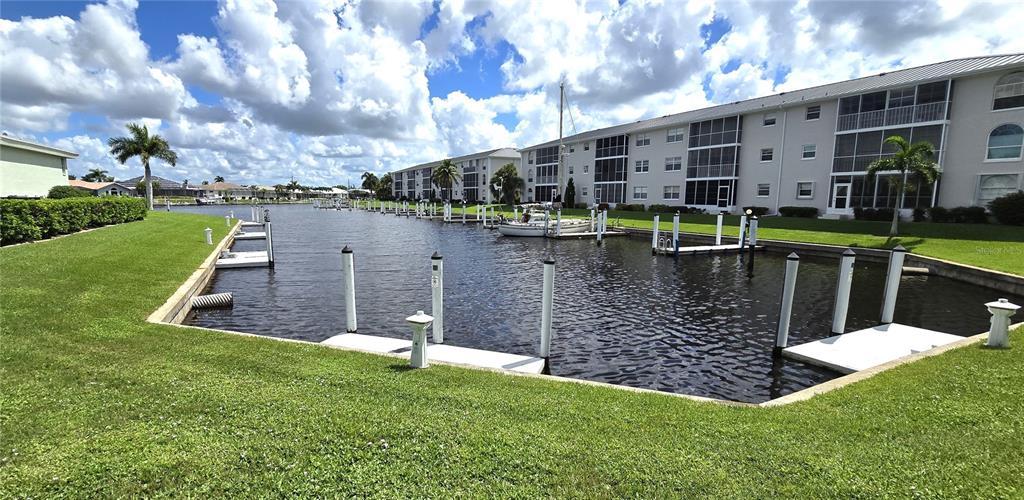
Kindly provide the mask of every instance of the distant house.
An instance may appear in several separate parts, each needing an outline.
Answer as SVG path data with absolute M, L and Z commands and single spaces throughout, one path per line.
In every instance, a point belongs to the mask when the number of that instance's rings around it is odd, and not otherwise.
M 150 177 L 154 183 L 154 196 L 180 196 L 195 197 L 199 196 L 198 186 L 191 185 L 173 180 L 154 175 Z M 122 184 L 135 188 L 138 184 L 144 180 L 144 176 L 137 176 L 129 179 L 118 181 Z
M 91 182 L 79 180 L 70 180 L 68 185 L 81 189 L 87 190 L 98 196 L 130 196 L 135 194 L 135 189 L 120 182 Z
M 4 135 L 0 137 L 0 197 L 44 197 L 53 186 L 68 184 L 68 169 L 67 160 L 77 158 L 79 154 L 49 146 Z
M 209 184 L 196 186 L 200 191 L 200 196 L 208 198 L 224 197 L 239 198 L 248 198 L 253 196 L 253 192 L 249 187 L 227 182 L 216 182 Z

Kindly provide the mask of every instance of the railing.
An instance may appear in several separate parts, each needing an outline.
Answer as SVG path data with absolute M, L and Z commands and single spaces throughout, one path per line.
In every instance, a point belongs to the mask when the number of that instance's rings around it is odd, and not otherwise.
M 536 179 L 536 184 L 557 184 L 557 176 L 538 176 Z
M 944 119 L 947 101 L 886 109 L 839 116 L 837 131 L 843 131 L 874 128 L 924 122 L 938 121 Z

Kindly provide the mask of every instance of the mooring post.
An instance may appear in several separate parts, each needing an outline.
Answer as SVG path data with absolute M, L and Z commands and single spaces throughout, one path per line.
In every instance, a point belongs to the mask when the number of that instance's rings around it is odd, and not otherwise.
M 561 236 L 562 220 L 561 214 L 561 210 L 559 208 L 556 213 L 556 236 Z
M 544 261 L 542 301 L 541 336 L 540 355 L 545 361 L 545 371 L 547 371 L 552 332 L 553 300 L 554 276 L 555 260 L 549 255 Z
M 672 239 L 675 257 L 678 257 L 679 249 L 679 233 L 680 215 L 677 210 L 673 216 L 673 226 Z
M 482 219 L 481 219 L 483 227 L 487 227 L 488 214 L 488 210 L 489 208 L 485 206 L 479 206 L 482 212 Z M 480 211 L 478 211 L 478 216 L 480 215 Z
M 590 211 L 590 232 L 594 232 L 595 230 L 595 209 L 591 208 Z
M 412 348 L 410 354 L 410 366 L 413 368 L 425 368 L 429 366 L 427 355 L 426 343 L 426 328 L 434 318 L 423 313 L 425 312 L 421 310 L 414 315 L 406 318 L 406 321 L 413 327 L 413 335 Z
M 747 221 L 747 215 L 743 214 L 740 219 L 739 234 L 739 239 L 738 243 L 741 251 L 745 246 L 746 239 Z
M 477 210 L 476 213 L 476 220 L 480 221 L 484 221 L 486 217 L 484 211 L 486 210 L 485 208 L 481 203 L 477 202 L 476 205 Z
M 171 205 L 169 199 L 170 198 L 165 197 L 166 211 L 171 211 Z
M 462 203 L 462 224 L 465 224 L 467 219 L 466 220 L 467 213 L 466 215 L 467 210 L 467 206 L 465 200 L 463 200 Z
M 603 225 L 602 221 L 603 217 L 603 212 L 597 212 L 596 227 L 596 240 L 598 245 L 602 244 L 603 236 Z
M 883 302 L 881 314 L 881 324 L 889 324 L 893 322 L 896 302 L 902 274 L 902 269 L 906 254 L 906 250 L 902 245 L 898 245 L 890 253 L 886 279 L 883 297 Z
M 988 347 L 1004 348 L 1009 346 L 1008 330 L 1010 323 L 1010 319 L 1021 306 L 1011 303 L 1006 298 L 1000 298 L 999 300 L 985 304 L 991 314 L 990 329 L 986 345 Z
M 251 215 L 250 219 L 252 222 L 256 222 L 256 208 L 253 204 L 253 206 L 250 206 Z
M 724 213 L 720 212 L 717 216 L 716 226 L 716 230 L 715 245 L 717 246 L 722 244 L 722 236 L 724 217 Z
M 353 252 L 347 244 L 342 250 L 342 256 L 346 321 L 346 332 L 353 333 L 357 331 L 357 323 L 355 293 L 354 268 L 354 257 Z
M 518 221 L 519 219 L 518 210 L 518 206 L 514 206 L 514 221 Z
M 547 237 L 549 236 L 548 231 L 549 231 L 550 211 L 549 209 L 545 209 L 544 212 L 544 236 Z
M 795 287 L 799 264 L 799 257 L 795 252 L 789 254 L 787 258 L 782 299 L 775 346 L 773 350 L 773 355 L 777 356 L 781 355 L 783 349 L 787 347 L 793 301 L 795 292 Z
M 854 263 L 856 254 L 852 249 L 847 249 L 841 256 L 835 300 L 832 327 L 832 334 L 843 334 L 845 330 L 854 267 Z
M 234 219 L 235 218 L 233 210 L 230 210 L 229 213 L 229 217 L 230 219 Z
M 747 248 L 748 252 L 747 267 L 747 273 L 749 279 L 754 276 L 755 245 L 756 243 L 756 234 L 758 223 L 758 218 L 756 215 L 751 217 L 748 227 L 748 231 L 750 234 L 751 239 Z
M 229 215 L 225 215 L 224 217 L 226 225 L 226 227 L 229 227 L 230 229 L 231 223 L 231 218 Z
M 602 211 L 601 221 L 602 229 L 602 234 L 605 235 L 608 231 L 608 210 L 606 209 Z
M 433 342 L 438 344 L 443 343 L 444 339 L 443 334 L 443 289 L 444 285 L 443 274 L 443 258 L 436 250 L 431 257 L 431 278 L 432 300 L 433 328 Z
M 759 219 L 757 216 L 753 216 L 748 224 L 749 241 L 748 242 L 749 246 L 753 248 L 756 246 L 758 237 Z
M 652 255 L 656 255 L 658 248 L 659 231 L 660 219 L 660 214 L 655 214 L 653 219 L 652 232 Z
M 212 245 L 213 244 L 212 237 L 212 229 L 208 227 L 204 229 L 205 236 L 205 240 L 208 245 Z
M 265 230 L 268 260 L 270 267 L 274 266 L 275 259 L 274 252 L 272 232 L 272 224 L 268 220 L 265 224 Z

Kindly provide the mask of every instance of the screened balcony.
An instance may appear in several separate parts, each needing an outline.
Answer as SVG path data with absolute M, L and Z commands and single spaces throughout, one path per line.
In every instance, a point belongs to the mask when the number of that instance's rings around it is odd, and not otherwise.
M 948 101 L 940 101 L 916 105 L 899 107 L 841 115 L 838 117 L 837 131 L 844 131 L 875 128 L 899 125 L 939 121 L 945 119 Z

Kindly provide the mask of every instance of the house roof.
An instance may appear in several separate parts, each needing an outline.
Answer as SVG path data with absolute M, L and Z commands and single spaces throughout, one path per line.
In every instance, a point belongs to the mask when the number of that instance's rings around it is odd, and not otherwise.
M 73 179 L 75 180 L 69 180 L 69 186 L 91 190 L 98 190 L 106 188 L 112 185 L 115 185 L 127 190 L 133 190 L 134 188 L 125 185 L 120 182 L 92 182 Z
M 23 139 L 19 139 L 4 134 L 0 136 L 0 145 L 48 154 L 60 157 L 72 159 L 78 158 L 79 154 L 51 146 Z
M 1024 53 L 984 56 L 950 60 L 917 67 L 902 69 L 854 79 L 704 108 L 588 131 L 562 138 L 563 143 L 584 141 L 614 135 L 627 134 L 668 127 L 679 126 L 698 121 L 766 110 L 773 110 L 801 103 L 837 99 L 841 97 L 902 86 L 911 83 L 944 80 L 950 78 L 967 76 L 992 70 L 1017 67 L 1024 68 Z M 559 141 L 553 140 L 523 148 L 519 151 L 524 151 L 557 145 Z
M 216 182 L 205 185 L 198 186 L 199 189 L 210 191 L 222 191 L 244 189 L 249 189 L 245 187 L 237 184 L 226 182 Z
M 508 147 L 504 148 L 498 148 L 469 154 L 456 157 L 449 158 L 453 163 L 457 163 L 466 160 L 470 159 L 492 157 L 501 158 L 518 158 L 521 156 L 515 148 Z M 440 164 L 442 160 L 437 160 L 395 170 L 394 172 L 399 172 L 435 166 Z
M 151 175 L 152 180 L 159 183 L 161 188 L 170 189 L 183 187 L 181 182 L 180 182 L 165 178 Z M 116 181 L 133 186 L 144 180 L 144 176 L 140 175 L 129 179 Z

